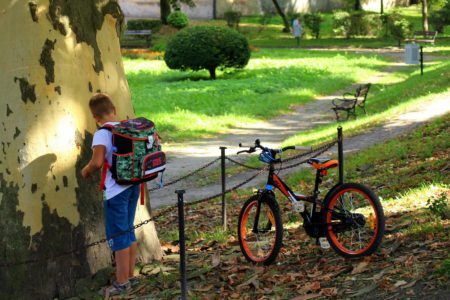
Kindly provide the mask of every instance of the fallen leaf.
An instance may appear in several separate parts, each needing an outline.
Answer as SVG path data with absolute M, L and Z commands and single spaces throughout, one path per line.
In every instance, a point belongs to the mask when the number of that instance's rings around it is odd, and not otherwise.
M 357 274 L 364 272 L 369 263 L 365 261 L 360 262 L 356 267 L 354 267 L 351 273 L 352 275 Z
M 404 289 L 412 287 L 416 284 L 417 280 L 415 280 L 413 281 L 408 284 L 401 286 L 401 289 Z
M 210 290 L 215 286 L 211 284 L 210 284 L 208 285 L 207 285 L 203 287 L 194 289 L 194 291 L 202 292 L 206 292 Z
M 315 294 L 309 294 L 298 296 L 295 297 L 290 299 L 291 300 L 306 300 L 316 298 L 321 296 L 321 294 L 317 294 L 317 293 Z
M 258 275 L 254 275 L 254 276 L 250 278 L 250 279 L 243 283 L 237 286 L 237 289 L 239 289 L 251 284 L 257 289 L 259 288 L 259 283 L 257 279 L 258 277 Z
M 407 284 L 409 283 L 403 280 L 400 280 L 398 281 L 394 284 L 394 287 L 397 287 L 395 288 L 406 285 Z
M 328 296 L 336 296 L 337 294 L 337 288 L 333 287 L 334 288 L 323 288 L 321 291 L 322 294 Z
M 315 281 L 313 282 L 312 282 L 305 284 L 304 289 L 308 291 L 314 292 L 320 290 L 320 283 L 319 281 Z
M 221 261 L 220 257 L 220 253 L 219 252 L 215 252 L 217 253 L 213 254 L 212 259 L 212 267 L 215 268 L 219 266 Z
M 378 284 L 374 282 L 374 283 L 363 288 L 357 291 L 350 297 L 358 297 L 371 292 L 377 288 Z

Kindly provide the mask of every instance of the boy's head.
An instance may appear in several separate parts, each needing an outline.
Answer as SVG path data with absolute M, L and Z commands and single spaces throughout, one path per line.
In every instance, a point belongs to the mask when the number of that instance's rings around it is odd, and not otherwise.
M 102 93 L 97 93 L 91 97 L 89 102 L 89 106 L 95 120 L 99 123 L 103 123 L 109 121 L 114 121 L 116 116 L 116 110 L 112 102 L 110 97 L 106 94 Z

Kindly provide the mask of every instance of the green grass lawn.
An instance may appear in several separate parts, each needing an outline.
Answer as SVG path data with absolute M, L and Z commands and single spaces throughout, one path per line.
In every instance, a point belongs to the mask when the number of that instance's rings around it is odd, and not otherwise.
M 424 76 L 420 76 L 420 71 L 415 67 L 409 68 L 401 72 L 397 72 L 386 78 L 383 82 L 373 85 L 367 100 L 366 107 L 369 115 L 365 116 L 358 110 L 359 116 L 357 119 L 350 119 L 349 121 L 341 123 L 346 135 L 352 135 L 363 132 L 368 128 L 390 119 L 409 108 L 415 105 L 444 93 L 450 89 L 450 61 L 445 59 L 426 66 Z M 319 126 L 309 131 L 303 132 L 293 136 L 285 141 L 284 144 L 317 144 L 334 139 L 336 134 L 336 123 L 331 125 Z
M 270 19 L 268 24 L 263 26 L 260 23 L 261 16 L 246 16 L 241 18 L 240 30 L 248 39 L 250 44 L 257 47 L 295 47 L 296 43 L 291 34 L 282 32 L 283 24 L 281 19 L 277 14 Z M 313 39 L 308 29 L 304 27 L 305 35 L 301 42 L 301 47 L 310 47 L 369 48 L 397 47 L 397 41 L 388 38 L 370 37 L 359 37 L 348 39 L 341 37 L 335 35 L 332 29 L 332 13 L 323 13 L 324 21 L 321 25 L 321 39 Z M 435 46 L 426 44 L 425 51 L 439 54 L 450 55 L 450 26 L 446 26 L 444 34 L 439 34 Z M 153 35 L 152 49 L 158 51 L 163 51 L 167 42 L 176 31 L 167 26 Z M 421 30 L 421 17 L 420 6 L 414 5 L 409 7 L 398 9 L 399 13 L 409 20 L 413 25 L 415 30 Z M 205 25 L 222 26 L 226 26 L 225 20 L 192 20 L 189 26 Z
M 433 213 L 428 207 L 428 201 L 442 197 L 447 212 L 450 207 L 448 156 L 450 147 L 450 119 L 447 115 L 418 128 L 404 136 L 347 156 L 345 165 L 347 180 L 363 183 L 371 187 L 380 196 L 386 218 L 386 231 L 380 248 L 374 255 L 362 260 L 350 260 L 339 257 L 331 250 L 322 250 L 315 244 L 315 240 L 304 233 L 298 214 L 293 211 L 288 201 L 277 195 L 284 226 L 283 247 L 276 263 L 269 266 L 253 265 L 245 261 L 237 243 L 237 221 L 242 204 L 253 193 L 249 188 L 227 195 L 229 231 L 223 232 L 217 212 L 220 211 L 220 200 L 216 200 L 191 206 L 187 209 L 186 226 L 189 283 L 192 287 L 190 296 L 194 299 L 212 298 L 218 293 L 225 298 L 248 299 L 297 297 L 300 286 L 308 286 L 312 280 L 320 280 L 320 284 L 314 292 L 324 295 L 328 288 L 335 288 L 335 298 L 348 298 L 348 293 L 366 289 L 368 282 L 374 282 L 379 286 L 370 293 L 376 298 L 405 298 L 398 293 L 409 295 L 428 283 L 433 286 L 431 293 L 439 292 L 443 296 L 447 290 L 450 273 L 449 238 L 450 220 Z M 176 208 L 174 208 L 156 222 L 160 240 L 169 258 L 161 263 L 155 263 L 142 270 L 143 280 L 145 287 L 139 289 L 159 298 L 172 299 L 179 293 L 177 266 L 178 262 Z M 312 170 L 304 170 L 286 178 L 291 185 L 300 191 L 312 189 L 314 175 Z M 335 179 L 331 170 L 324 181 L 323 191 L 332 186 Z M 266 289 L 246 288 L 252 278 L 256 278 L 259 285 Z M 353 274 L 362 263 L 367 265 L 361 273 Z M 310 267 L 314 276 L 306 276 L 305 270 Z M 337 268 L 347 268 L 347 271 L 335 273 Z M 288 277 L 300 274 L 297 280 Z M 399 283 L 406 286 L 402 289 L 398 288 Z
M 249 64 L 245 69 L 219 73 L 218 80 L 209 80 L 206 71 L 198 72 L 184 72 L 168 70 L 163 61 L 124 58 L 124 64 L 136 113 L 149 118 L 156 122 L 166 142 L 179 142 L 185 140 L 194 140 L 226 132 L 230 128 L 246 123 L 267 119 L 288 111 L 290 106 L 302 104 L 312 100 L 317 96 L 330 94 L 364 78 L 372 76 L 387 65 L 386 60 L 375 55 L 365 56 L 354 54 L 344 54 L 336 52 L 315 52 L 293 49 L 263 49 L 253 53 Z

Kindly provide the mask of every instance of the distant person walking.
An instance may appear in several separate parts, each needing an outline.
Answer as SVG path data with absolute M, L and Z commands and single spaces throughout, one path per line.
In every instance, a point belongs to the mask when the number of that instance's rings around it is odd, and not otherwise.
M 300 39 L 302 35 L 303 31 L 302 30 L 301 20 L 300 22 L 299 17 L 295 17 L 292 24 L 293 30 L 293 34 L 297 42 L 297 47 L 301 46 L 300 45 Z

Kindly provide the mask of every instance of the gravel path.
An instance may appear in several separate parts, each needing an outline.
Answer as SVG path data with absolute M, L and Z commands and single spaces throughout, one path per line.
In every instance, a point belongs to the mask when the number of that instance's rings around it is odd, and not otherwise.
M 295 108 L 291 113 L 277 117 L 271 120 L 250 124 L 244 128 L 234 128 L 228 134 L 219 136 L 215 138 L 185 143 L 181 145 L 171 145 L 170 149 L 165 149 L 168 156 L 168 166 L 163 179 L 168 182 L 202 166 L 216 158 L 220 155 L 219 146 L 228 146 L 227 154 L 237 153 L 238 149 L 237 145 L 241 142 L 248 145 L 258 137 L 268 147 L 276 147 L 284 140 L 296 133 L 310 129 L 316 126 L 335 122 L 334 114 L 331 109 L 331 99 L 340 96 L 346 91 L 353 91 L 357 85 L 368 82 L 377 83 L 385 76 L 407 66 L 400 62 L 403 58 L 403 53 L 395 51 L 383 52 L 375 51 L 394 58 L 397 62 L 383 71 L 380 75 L 370 78 L 337 92 L 333 95 L 319 98 L 312 102 Z M 450 92 L 443 97 L 423 103 L 383 125 L 369 130 L 363 135 L 356 136 L 346 139 L 344 147 L 346 152 L 356 151 L 367 147 L 396 137 L 435 117 L 450 111 Z M 152 209 L 177 203 L 174 191 L 177 188 L 187 189 L 186 200 L 191 201 L 203 198 L 221 192 L 220 183 L 204 187 L 198 187 L 192 182 L 182 182 L 150 193 Z M 241 182 L 256 172 L 243 172 L 227 181 L 227 186 L 231 187 Z M 244 187 L 255 186 L 263 180 L 265 176 L 258 176 Z M 147 187 L 151 188 L 156 186 L 156 182 L 150 182 Z M 336 149 L 331 149 L 328 154 L 336 153 Z M 363 50 L 356 50 L 360 53 L 367 53 Z M 284 172 L 299 170 L 294 168 Z M 219 163 L 212 167 L 219 168 Z M 374 52 L 372 49 L 366 52 Z

